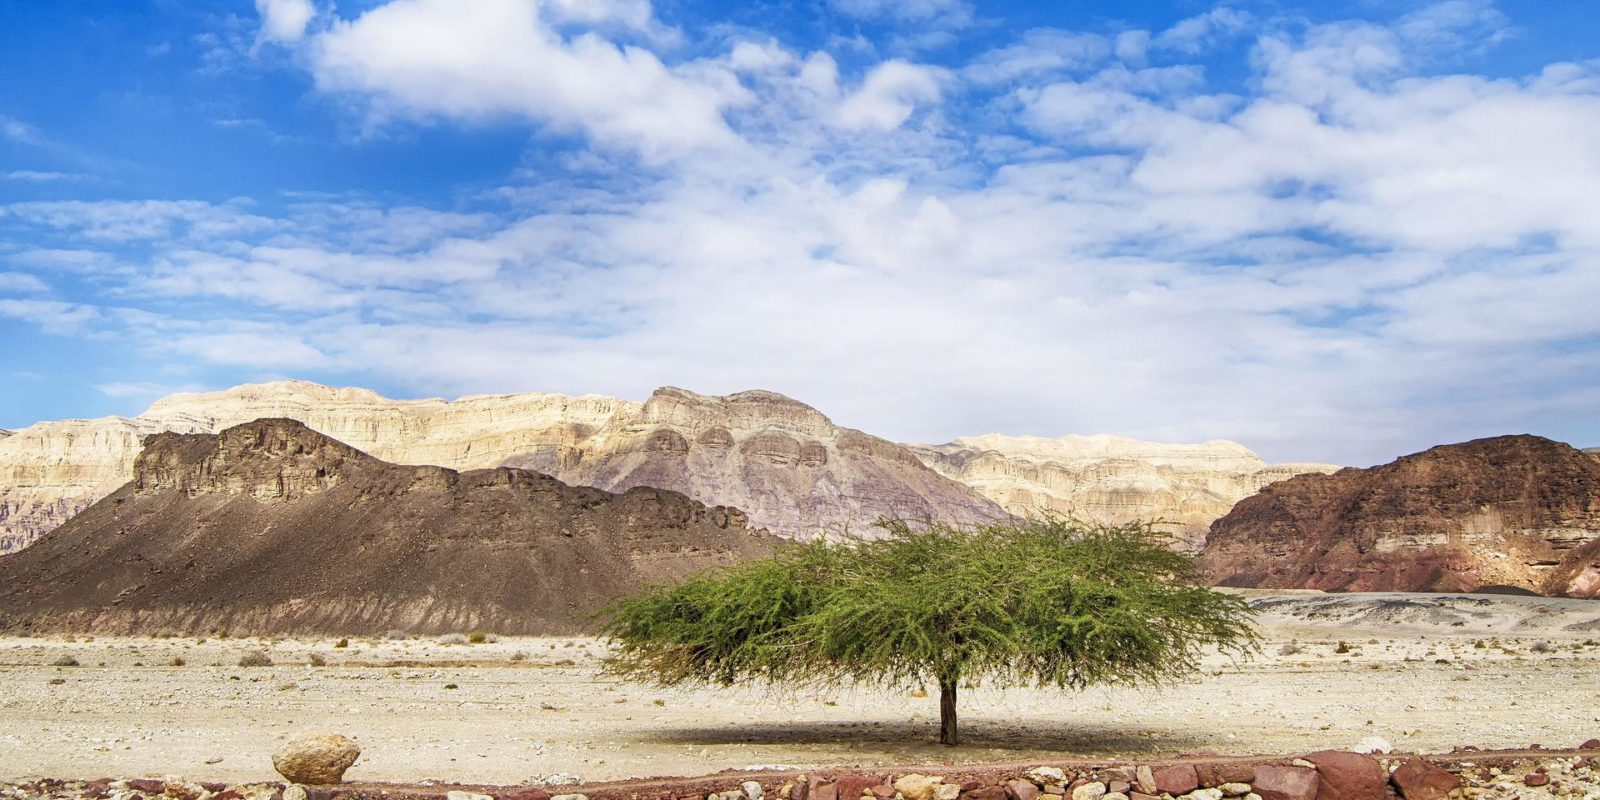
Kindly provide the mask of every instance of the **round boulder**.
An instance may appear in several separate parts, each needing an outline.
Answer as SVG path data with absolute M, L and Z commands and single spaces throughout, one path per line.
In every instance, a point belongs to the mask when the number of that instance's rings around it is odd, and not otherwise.
M 272 756 L 274 768 L 289 782 L 298 784 L 327 785 L 340 783 L 344 773 L 359 757 L 361 749 L 353 740 L 342 736 L 323 733 L 314 733 L 298 737 L 279 748 Z
M 1321 751 L 1305 755 L 1306 760 L 1314 764 L 1320 779 L 1317 800 L 1385 800 L 1385 790 L 1389 780 L 1389 774 L 1378 761 L 1369 756 L 1345 751 Z

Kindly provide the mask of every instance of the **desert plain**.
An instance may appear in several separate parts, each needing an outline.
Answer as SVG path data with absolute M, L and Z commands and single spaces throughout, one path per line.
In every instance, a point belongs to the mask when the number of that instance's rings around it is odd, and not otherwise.
M 936 745 L 938 702 L 916 689 L 787 690 L 770 687 L 666 689 L 616 681 L 601 670 L 604 643 L 594 639 L 501 637 L 473 645 L 460 636 L 398 638 L 286 638 L 11 636 L 0 641 L 0 780 L 180 775 L 194 780 L 232 782 L 273 779 L 270 752 L 298 733 L 323 730 L 351 736 L 364 748 L 347 781 L 514 784 L 567 776 L 585 781 L 710 773 L 730 768 L 1007 762 L 1062 756 L 1170 757 L 1186 754 L 1280 754 L 1331 748 L 1447 752 L 1454 748 L 1568 748 L 1600 735 L 1600 602 L 1498 595 L 1252 593 L 1264 639 L 1260 655 L 1242 663 L 1213 655 L 1190 681 L 1161 688 L 1104 687 L 1081 692 L 973 687 L 960 696 L 965 745 L 953 749 Z M 238 666 L 242 657 L 259 650 L 271 666 Z

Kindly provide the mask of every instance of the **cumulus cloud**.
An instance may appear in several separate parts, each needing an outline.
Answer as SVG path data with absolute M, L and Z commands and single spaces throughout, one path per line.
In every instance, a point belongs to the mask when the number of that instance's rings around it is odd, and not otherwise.
M 351 19 L 340 19 L 306 42 L 308 57 L 319 89 L 372 98 L 374 113 L 483 120 L 511 116 L 585 133 L 599 142 L 631 147 L 653 157 L 727 143 L 733 138 L 721 115 L 723 109 L 751 100 L 734 77 L 724 71 L 666 64 L 648 48 L 614 42 L 589 29 L 569 34 L 561 25 L 614 23 L 645 32 L 654 31 L 647 6 L 635 3 L 541 3 L 530 0 L 483 0 L 466 4 L 445 0 L 392 0 Z
M 292 42 L 301 38 L 315 14 L 315 9 L 309 0 L 255 0 L 255 5 L 261 20 L 260 37 L 262 41 L 283 42 Z
M 1111 432 L 1169 440 L 1235 437 L 1275 458 L 1372 463 L 1430 444 L 1516 430 L 1577 433 L 1600 393 L 1600 321 L 1586 301 L 1600 293 L 1600 213 L 1587 197 L 1600 182 L 1600 67 L 1557 63 L 1518 79 L 1429 72 L 1450 31 L 1478 30 L 1452 7 L 1383 24 L 1344 22 L 1259 34 L 1247 61 L 1247 94 L 1172 55 L 1238 32 L 1235 16 L 1213 12 L 1154 36 L 1035 31 L 946 72 L 900 59 L 848 69 L 828 54 L 795 52 L 767 39 L 740 40 L 723 55 L 674 65 L 618 40 L 660 27 L 640 4 L 612 5 L 609 39 L 586 30 L 603 22 L 527 3 L 490 2 L 451 14 L 430 0 L 397 0 L 305 37 L 318 82 L 329 80 L 329 52 L 354 75 L 338 85 L 402 113 L 465 119 L 504 113 L 585 132 L 597 147 L 574 157 L 607 167 L 616 143 L 665 154 L 721 142 L 709 158 L 676 157 L 654 172 L 504 186 L 493 212 L 445 212 L 329 198 L 268 214 L 241 203 L 65 203 L 0 205 L 0 234 L 37 245 L 0 258 L 17 273 L 89 275 L 111 287 L 95 308 L 33 296 L 0 302 L 0 315 L 114 333 L 173 360 L 277 371 L 317 369 L 437 393 L 531 389 L 641 397 L 661 383 L 719 392 L 762 386 L 817 404 L 840 422 L 908 441 L 988 431 L 1043 434 Z M 581 71 L 596 62 L 712 98 L 664 100 L 640 118 L 629 87 L 572 100 Z M 682 108 L 682 139 L 637 120 Z M 411 39 L 419 43 L 410 64 L 386 52 Z

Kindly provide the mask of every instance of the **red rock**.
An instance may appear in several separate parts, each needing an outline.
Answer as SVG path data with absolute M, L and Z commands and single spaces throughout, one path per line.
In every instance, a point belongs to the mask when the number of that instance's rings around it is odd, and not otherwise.
M 961 784 L 961 791 L 966 792 L 983 788 L 988 785 L 982 781 L 974 780 L 969 780 Z
M 1246 764 L 1221 762 L 1196 764 L 1195 768 L 1201 786 L 1211 788 L 1227 783 L 1253 783 L 1255 778 L 1255 770 L 1253 766 Z
M 162 794 L 165 790 L 165 785 L 163 781 L 146 779 L 136 779 L 128 781 L 129 788 L 135 791 L 153 794 Z
M 838 793 L 838 800 L 857 800 L 869 792 L 872 787 L 884 784 L 884 776 L 855 774 L 842 774 L 837 777 L 835 785 Z
M 1319 778 L 1317 800 L 1384 800 L 1384 788 L 1388 781 L 1388 774 L 1380 763 L 1370 756 L 1344 751 L 1320 751 L 1306 755 L 1305 759 L 1316 765 Z
M 1005 788 L 1007 797 L 1011 800 L 1037 800 L 1040 791 L 1031 781 L 1023 780 L 1014 780 L 1007 783 Z
M 1189 792 L 1199 787 L 1199 780 L 1194 765 L 1178 765 L 1155 770 L 1154 775 L 1158 792 L 1169 794 L 1175 797 Z M 1270 797 L 1263 800 L 1272 800 Z
M 1319 778 L 1317 771 L 1309 768 L 1288 766 L 1263 765 L 1255 768 L 1256 780 L 1253 785 L 1253 791 L 1265 800 L 1315 800 L 1318 794 Z
M 224 790 L 213 795 L 207 800 L 242 800 L 243 796 L 242 793 L 231 790 Z
M 1445 800 L 1449 793 L 1462 786 L 1460 779 L 1455 775 L 1423 758 L 1414 757 L 1407 760 L 1390 775 L 1391 781 L 1405 800 Z
M 1523 783 L 1529 787 L 1540 787 L 1548 785 L 1550 780 L 1547 774 L 1531 773 L 1524 776 Z
M 548 800 L 552 796 L 548 791 L 538 788 L 534 788 L 521 791 L 505 796 L 500 800 Z
M 1058 785 L 1047 785 L 1042 790 L 1044 794 L 1051 795 L 1065 795 L 1067 790 L 1063 787 Z
M 1579 750 L 1600 750 L 1600 739 L 1589 739 L 1579 745 Z
M 876 785 L 868 789 L 869 794 L 878 800 L 891 800 L 895 797 L 896 791 L 892 786 L 884 785 Z
M 1131 790 L 1131 785 L 1128 781 L 1120 780 L 1112 780 L 1107 783 L 1108 792 L 1126 794 Z
M 791 786 L 789 796 L 789 800 L 808 800 L 809 796 L 809 786 L 805 783 L 797 783 Z M 541 800 L 548 800 L 548 797 L 540 799 Z
M 961 795 L 961 800 L 1007 800 L 1007 793 L 1005 788 L 1001 786 L 986 786 L 979 788 L 966 791 Z
M 1155 796 L 1135 791 L 1135 792 L 1128 793 L 1130 800 L 1160 800 Z
M 832 783 L 819 783 L 810 787 L 810 794 L 811 800 L 838 800 L 838 790 L 836 784 Z

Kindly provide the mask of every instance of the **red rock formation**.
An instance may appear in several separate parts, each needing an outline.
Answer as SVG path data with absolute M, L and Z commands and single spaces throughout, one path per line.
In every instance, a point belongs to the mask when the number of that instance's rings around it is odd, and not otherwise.
M 1470 591 L 1489 586 L 1514 586 L 1550 595 L 1600 597 L 1600 462 L 1569 446 L 1533 435 L 1497 437 L 1438 447 L 1369 469 L 1347 468 L 1331 475 L 1303 475 L 1265 487 L 1213 524 L 1200 564 L 1206 575 L 1219 585 L 1363 591 Z

